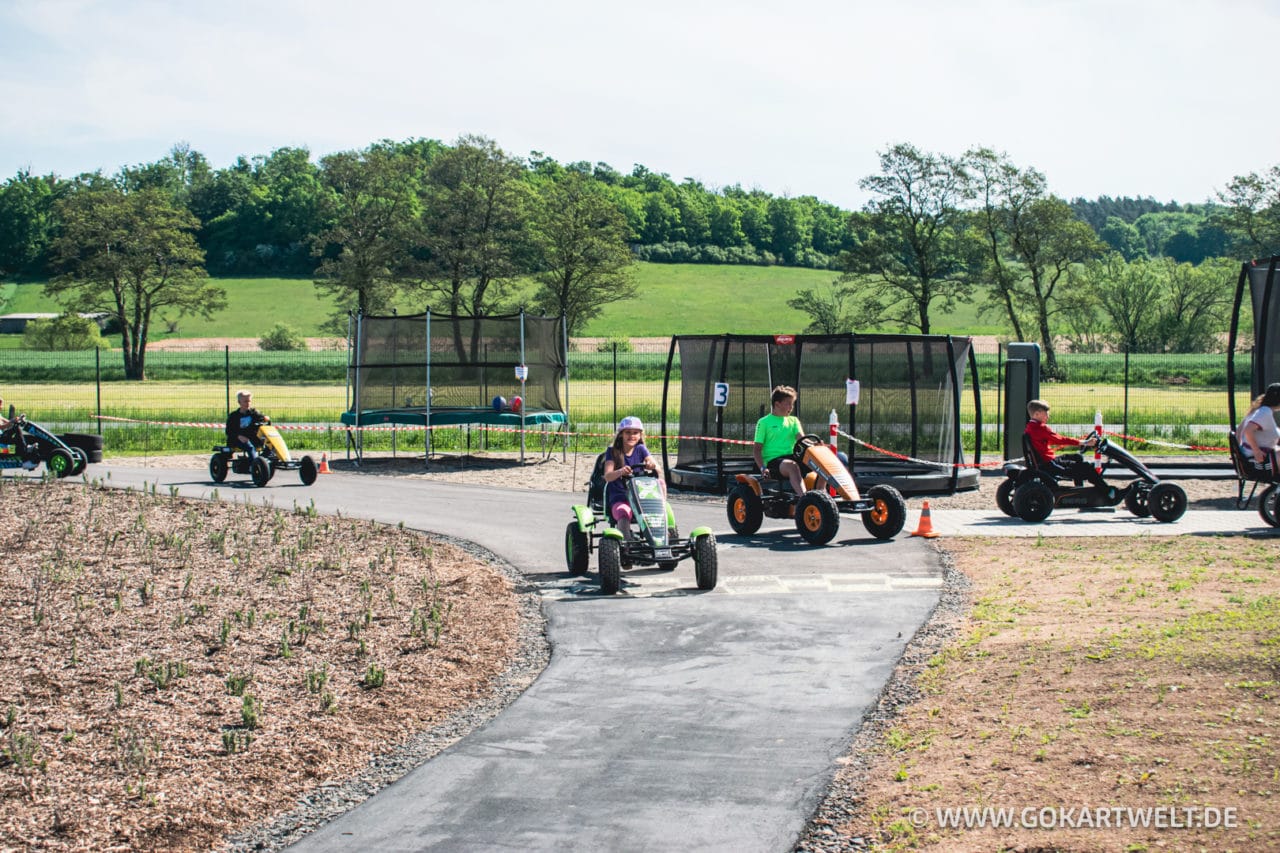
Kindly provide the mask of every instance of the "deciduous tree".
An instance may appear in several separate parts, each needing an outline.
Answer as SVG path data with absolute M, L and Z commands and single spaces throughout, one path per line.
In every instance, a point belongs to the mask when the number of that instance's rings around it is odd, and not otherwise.
M 535 303 L 544 313 L 565 316 L 569 334 L 578 334 L 592 318 L 597 317 L 604 305 L 635 297 L 636 285 L 630 274 L 634 259 L 626 241 L 627 225 L 625 218 L 611 202 L 602 187 L 591 179 L 576 172 L 567 172 L 543 186 L 535 242 L 539 251 L 541 271 L 535 276 L 539 286 Z
M 169 310 L 179 316 L 195 314 L 207 317 L 226 306 L 225 290 L 209 283 L 203 266 L 204 254 L 193 237 L 199 221 L 188 211 L 177 207 L 166 192 L 154 188 L 125 193 L 116 182 L 94 177 L 80 184 L 57 204 L 63 230 L 53 246 L 57 265 L 63 272 L 45 286 L 46 293 L 71 310 L 87 313 L 105 312 L 115 320 L 120 330 L 126 378 L 144 380 L 146 350 L 153 314 Z

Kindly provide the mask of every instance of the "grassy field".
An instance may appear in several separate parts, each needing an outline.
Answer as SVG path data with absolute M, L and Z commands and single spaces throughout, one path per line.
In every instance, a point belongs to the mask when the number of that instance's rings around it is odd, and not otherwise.
M 766 334 L 801 331 L 808 321 L 803 314 L 785 305 L 802 288 L 824 288 L 837 273 L 799 268 L 638 263 L 634 271 L 640 294 L 637 299 L 607 306 L 603 314 L 585 329 L 587 336 L 655 337 L 675 334 L 736 333 Z M 260 337 L 281 318 L 305 336 L 317 336 L 334 307 L 331 298 L 321 298 L 311 279 L 256 278 L 214 280 L 227 291 L 228 308 L 209 318 L 167 316 L 177 327 L 169 332 L 164 316 L 156 318 L 151 339 L 203 337 Z M 61 308 L 45 296 L 39 282 L 0 287 L 0 313 L 56 312 Z M 969 305 L 943 316 L 939 310 L 935 332 L 958 334 L 1006 334 L 1002 324 L 978 319 L 975 306 Z M 402 314 L 423 311 L 423 304 L 404 300 L 398 307 Z M 526 285 L 521 291 L 528 294 L 532 285 Z

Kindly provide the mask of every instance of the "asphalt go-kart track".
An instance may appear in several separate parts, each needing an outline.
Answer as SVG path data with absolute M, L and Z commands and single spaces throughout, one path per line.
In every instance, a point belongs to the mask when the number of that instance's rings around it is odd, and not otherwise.
M 520 570 L 541 592 L 552 654 L 549 665 L 527 690 L 498 716 L 398 781 L 296 843 L 297 850 L 688 850 L 785 851 L 795 845 L 834 774 L 835 768 L 910 640 L 940 600 L 943 558 L 924 539 L 911 537 L 920 513 L 911 510 L 906 529 L 892 541 L 878 541 L 850 523 L 825 547 L 806 545 L 790 522 L 769 519 L 756 537 L 737 537 L 728 526 L 723 503 L 672 498 L 681 526 L 709 525 L 718 537 L 719 583 L 711 592 L 697 590 L 692 560 L 671 571 L 629 573 L 621 596 L 601 596 L 596 575 L 574 579 L 564 567 L 563 530 L 574 494 L 331 474 L 306 487 L 290 480 L 267 489 L 230 490 L 233 497 L 289 507 L 294 500 L 313 501 L 317 511 L 380 521 L 476 542 Z M 1151 531 L 1156 522 L 1124 516 L 1086 516 L 1030 526 L 993 509 L 988 512 L 933 512 L 933 527 L 945 535 L 1127 535 Z M 94 471 L 101 482 L 118 487 L 151 485 L 200 499 L 214 491 L 206 472 L 107 464 Z M 1247 513 L 1192 512 L 1175 525 L 1179 534 L 1248 527 Z

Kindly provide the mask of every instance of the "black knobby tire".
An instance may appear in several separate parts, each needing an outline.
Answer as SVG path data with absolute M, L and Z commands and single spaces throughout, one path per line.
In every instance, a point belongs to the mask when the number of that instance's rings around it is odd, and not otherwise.
M 272 469 L 269 461 L 260 456 L 253 460 L 250 471 L 253 483 L 259 487 L 263 487 L 270 481 L 272 474 Z
M 795 524 L 800 534 L 810 545 L 822 545 L 832 540 L 839 530 L 839 511 L 833 499 L 823 491 L 808 491 L 801 496 L 796 506 Z
M 1130 487 L 1125 497 L 1125 506 L 1130 513 L 1139 518 L 1145 518 L 1151 516 L 1151 509 L 1149 503 L 1149 491 L 1136 483 Z
M 878 485 L 870 488 L 867 493 L 867 498 L 873 501 L 875 505 L 872 509 L 862 513 L 863 527 L 877 539 L 886 540 L 891 539 L 902 530 L 906 522 L 907 510 L 904 498 L 896 488 L 886 485 Z
M 605 537 L 598 546 L 601 590 L 605 595 L 612 595 L 617 593 L 621 586 L 622 561 L 621 556 L 621 542 L 613 537 Z
M 75 463 L 70 452 L 61 448 L 56 448 L 50 452 L 45 462 L 47 470 L 59 478 L 65 477 L 72 473 Z
M 1272 484 L 1265 489 L 1259 499 L 1258 512 L 1263 521 L 1272 527 L 1280 527 L 1280 485 Z
M 1148 497 L 1148 504 L 1153 518 L 1162 523 L 1171 523 L 1181 518 L 1187 509 L 1187 497 L 1184 490 L 1174 483 L 1161 482 L 1153 486 Z
M 727 514 L 730 525 L 737 534 L 749 536 L 760 530 L 763 519 L 763 505 L 761 500 L 750 487 L 739 483 L 729 493 L 727 505 Z
M 587 574 L 589 566 L 589 546 L 587 535 L 580 529 L 576 520 L 567 524 L 565 539 L 565 553 L 567 570 L 574 576 L 582 576 Z
M 694 549 L 695 577 L 698 589 L 703 590 L 711 590 L 716 587 L 718 578 L 718 562 L 715 539 L 713 534 L 703 534 L 694 541 Z
M 211 479 L 216 483 L 221 483 L 225 481 L 228 471 L 228 457 L 220 453 L 215 453 L 210 457 L 209 464 L 209 471 Z
M 1039 522 L 1045 520 L 1052 512 L 1054 505 L 1053 491 L 1041 481 L 1030 481 L 1022 485 L 1015 490 L 1013 497 L 1013 504 L 1018 517 L 1029 522 Z
M 1006 478 L 998 487 L 996 491 L 996 502 L 999 509 L 1006 515 L 1010 517 L 1017 517 L 1016 509 L 1014 508 L 1012 496 L 1016 486 L 1016 480 L 1012 478 Z
M 307 455 L 300 460 L 299 476 L 303 485 L 308 486 L 312 485 L 316 480 L 318 476 L 318 468 L 313 458 Z

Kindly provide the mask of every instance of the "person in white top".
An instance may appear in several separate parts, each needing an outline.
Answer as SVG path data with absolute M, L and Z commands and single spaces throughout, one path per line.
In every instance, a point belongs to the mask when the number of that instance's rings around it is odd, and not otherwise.
M 1253 400 L 1249 410 L 1237 431 L 1241 449 L 1247 461 L 1260 470 L 1276 471 L 1274 460 L 1277 444 L 1280 444 L 1280 429 L 1277 425 L 1275 413 L 1280 406 L 1280 383 L 1272 383 L 1267 387 L 1266 392 Z

